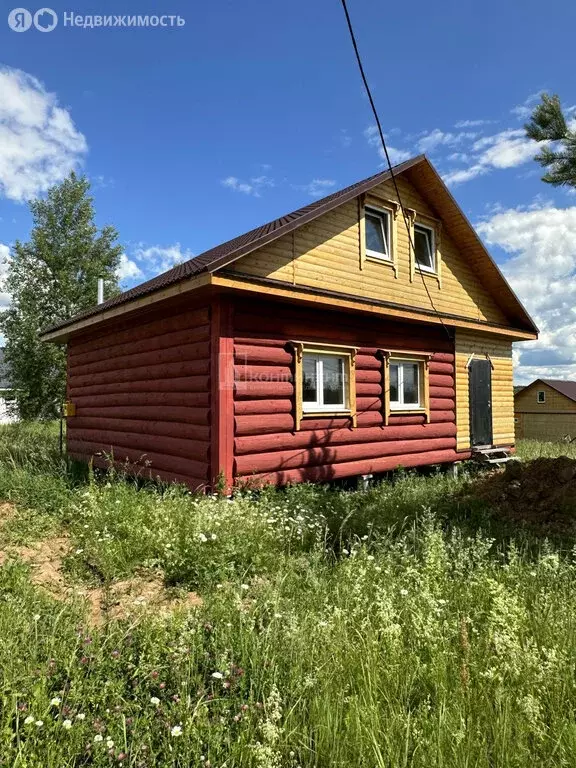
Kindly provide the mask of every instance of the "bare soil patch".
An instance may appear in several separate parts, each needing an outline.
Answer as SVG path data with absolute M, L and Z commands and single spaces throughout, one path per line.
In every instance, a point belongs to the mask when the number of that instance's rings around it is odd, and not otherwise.
M 576 532 L 576 460 L 565 456 L 556 458 L 540 458 L 526 462 L 514 461 L 507 464 L 505 471 L 478 478 L 468 484 L 464 492 L 466 496 L 479 498 L 489 503 L 497 514 L 510 520 L 522 522 L 561 532 Z
M 7 546 L 4 550 L 0 549 L 0 567 L 11 558 L 18 558 L 31 567 L 30 576 L 32 582 L 46 591 L 56 600 L 65 600 L 75 597 L 83 598 L 88 605 L 89 623 L 94 626 L 100 625 L 111 619 L 137 618 L 153 611 L 157 615 L 167 615 L 177 610 L 195 607 L 202 604 L 202 599 L 194 592 L 176 595 L 165 588 L 162 573 L 158 572 L 141 574 L 125 580 L 114 582 L 105 587 L 89 587 L 68 583 L 63 567 L 63 562 L 70 549 L 70 542 L 67 536 L 54 536 L 38 542 L 31 546 Z M 0 505 L 0 514 L 4 505 Z

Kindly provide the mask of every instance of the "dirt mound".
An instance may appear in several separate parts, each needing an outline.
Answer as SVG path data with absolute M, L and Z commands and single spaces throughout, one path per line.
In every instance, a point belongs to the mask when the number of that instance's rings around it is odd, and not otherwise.
M 571 529 L 576 532 L 576 460 L 565 456 L 556 458 L 541 458 L 526 462 L 512 461 L 507 464 L 504 472 L 482 477 L 472 482 L 467 489 L 467 494 L 486 501 L 499 513 L 511 520 L 523 521 L 561 530 Z
M 165 589 L 163 581 L 163 574 L 159 572 L 141 574 L 125 580 L 114 582 L 105 587 L 87 587 L 69 583 L 63 570 L 63 562 L 70 549 L 69 539 L 64 536 L 55 536 L 43 540 L 31 546 L 8 546 L 4 550 L 0 549 L 0 567 L 11 558 L 18 558 L 30 566 L 30 578 L 32 582 L 46 591 L 57 600 L 80 598 L 87 602 L 89 613 L 89 624 L 100 625 L 109 619 L 135 618 L 153 612 L 157 615 L 167 615 L 179 609 L 202 605 L 202 599 L 195 593 L 175 594 Z M 6 505 L 0 505 L 0 515 Z M 0 527 L 3 520 L 0 516 Z

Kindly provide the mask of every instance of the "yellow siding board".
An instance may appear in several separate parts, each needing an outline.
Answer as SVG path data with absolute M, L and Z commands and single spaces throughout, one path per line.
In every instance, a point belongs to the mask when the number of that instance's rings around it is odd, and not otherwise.
M 239 260 L 233 269 L 238 272 L 281 280 L 300 286 L 321 289 L 325 287 L 361 298 L 392 302 L 433 312 L 428 291 L 437 310 L 449 314 L 456 314 L 469 319 L 507 325 L 505 315 L 469 265 L 466 254 L 460 253 L 450 235 L 450 228 L 444 220 L 438 249 L 442 272 L 441 288 L 437 277 L 417 273 L 410 281 L 410 257 L 408 236 L 400 209 L 393 227 L 394 240 L 395 270 L 388 264 L 358 257 L 361 252 L 359 211 L 358 200 L 353 200 L 266 246 Z M 405 178 L 398 178 L 403 205 L 416 211 L 418 219 L 440 220 L 433 208 Z M 397 200 L 393 185 L 386 181 L 367 195 L 366 202 L 383 206 Z
M 548 385 L 540 382 L 535 382 L 534 384 L 527 387 L 519 393 L 515 398 L 515 411 L 520 412 L 535 413 L 533 412 L 543 413 L 553 411 L 572 411 L 576 412 L 576 403 Z M 545 403 L 537 403 L 537 391 L 545 391 Z
M 492 415 L 493 441 L 495 445 L 514 445 L 514 410 L 512 344 L 508 340 L 484 333 L 457 329 L 455 343 L 456 414 L 457 430 L 457 449 L 462 450 L 470 449 L 470 424 L 468 363 L 472 355 L 483 358 L 488 356 L 492 363 Z

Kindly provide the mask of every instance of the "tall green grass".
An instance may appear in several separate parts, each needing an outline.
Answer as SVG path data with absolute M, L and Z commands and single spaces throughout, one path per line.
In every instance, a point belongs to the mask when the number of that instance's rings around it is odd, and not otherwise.
M 557 546 L 524 532 L 501 531 L 482 504 L 463 500 L 460 491 L 467 478 L 405 475 L 366 491 L 346 492 L 308 486 L 225 499 L 196 497 L 181 489 L 140 487 L 113 476 L 83 484 L 71 482 L 56 455 L 49 458 L 21 428 L 31 450 L 0 452 L 0 496 L 18 502 L 17 519 L 31 538 L 42 533 L 41 520 L 47 519 L 71 535 L 73 574 L 87 572 L 106 583 L 146 568 L 161 570 L 169 584 L 198 590 L 205 602 L 195 609 L 90 627 L 81 600 L 56 601 L 32 583 L 28 567 L 10 558 L 0 569 L 0 764 L 20 768 L 124 765 L 238 768 L 378 768 L 402 766 L 484 767 L 571 766 L 576 760 L 576 559 L 570 539 Z M 34 472 L 33 449 L 46 457 Z M 45 449 L 54 437 L 45 433 Z

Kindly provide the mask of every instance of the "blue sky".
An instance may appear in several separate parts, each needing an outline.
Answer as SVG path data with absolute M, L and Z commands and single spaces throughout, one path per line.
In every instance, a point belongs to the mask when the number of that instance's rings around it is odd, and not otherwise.
M 99 223 L 115 224 L 125 249 L 124 286 L 129 286 L 193 254 L 379 170 L 382 162 L 372 132 L 373 122 L 355 64 L 339 0 L 294 0 L 289 4 L 248 0 L 215 4 L 124 0 L 121 4 L 103 1 L 99 4 L 51 2 L 61 21 L 53 32 L 13 32 L 6 22 L 10 4 L 0 20 L 0 245 L 5 256 L 15 238 L 27 238 L 30 222 L 24 200 L 77 166 L 92 179 Z M 570 285 L 576 263 L 576 199 L 541 182 L 532 144 L 525 139 L 520 127 L 541 90 L 558 92 L 568 108 L 576 103 L 572 52 L 576 5 L 555 0 L 546 5 L 546 20 L 555 19 L 553 47 L 542 35 L 543 13 L 541 3 L 458 2 L 391 4 L 367 0 L 349 0 L 349 6 L 381 118 L 396 160 L 425 150 L 451 185 L 452 190 L 544 331 L 541 341 L 517 353 L 520 380 L 546 375 L 562 378 L 576 375 L 576 292 Z M 64 28 L 63 13 L 72 11 L 82 15 L 178 14 L 187 21 L 178 28 Z

